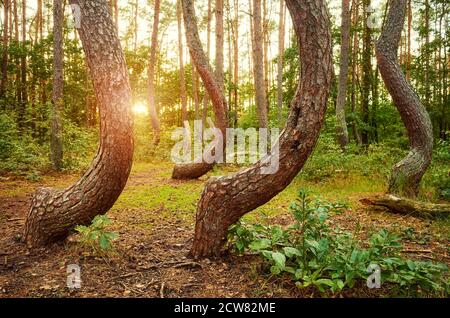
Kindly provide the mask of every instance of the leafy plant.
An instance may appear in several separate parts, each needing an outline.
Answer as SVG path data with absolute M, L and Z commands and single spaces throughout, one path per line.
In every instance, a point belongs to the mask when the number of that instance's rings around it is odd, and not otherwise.
M 278 226 L 247 225 L 241 222 L 234 225 L 230 228 L 228 239 L 237 252 L 242 253 L 248 251 L 261 255 L 270 265 L 270 272 L 274 275 L 289 274 L 299 288 L 314 286 L 321 292 L 331 291 L 335 292 L 354 287 L 358 281 L 366 282 L 372 272 L 368 270 L 370 265 L 378 265 L 381 269 L 381 283 L 393 284 L 399 287 L 399 292 L 408 295 L 413 294 L 430 293 L 438 295 L 448 295 L 449 291 L 448 269 L 446 265 L 431 262 L 415 261 L 402 258 L 400 254 L 402 246 L 398 237 L 384 229 L 373 234 L 368 241 L 363 244 L 350 233 L 345 232 L 338 228 L 331 228 L 328 221 L 330 213 L 333 209 L 333 205 L 327 204 L 323 205 L 320 201 L 311 199 L 309 192 L 305 190 L 301 190 L 296 201 L 291 204 L 290 210 L 295 219 L 295 223 L 285 229 Z
M 111 220 L 105 215 L 97 215 L 93 220 L 90 226 L 86 226 L 78 225 L 75 229 L 79 234 L 78 242 L 82 243 L 83 245 L 91 247 L 95 253 L 101 253 L 109 251 L 113 249 L 112 241 L 118 237 L 118 234 L 114 232 L 110 232 L 106 231 L 107 226 L 111 224 Z

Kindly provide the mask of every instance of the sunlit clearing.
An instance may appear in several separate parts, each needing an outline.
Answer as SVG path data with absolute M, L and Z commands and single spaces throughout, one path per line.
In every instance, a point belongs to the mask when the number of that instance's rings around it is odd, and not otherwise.
M 137 102 L 139 103 L 134 104 L 133 109 L 134 114 L 139 115 L 148 115 L 148 110 L 147 106 L 143 103 L 141 102 Z

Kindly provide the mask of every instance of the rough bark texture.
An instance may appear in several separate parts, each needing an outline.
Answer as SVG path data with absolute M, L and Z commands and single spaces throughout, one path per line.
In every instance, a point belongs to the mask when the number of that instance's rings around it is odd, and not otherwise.
M 149 106 L 151 122 L 154 133 L 155 134 L 153 142 L 156 145 L 158 145 L 160 140 L 160 124 L 156 108 L 155 99 L 155 72 L 156 56 L 158 41 L 159 13 L 160 15 L 160 0 L 155 0 L 154 7 L 154 12 L 153 27 L 152 32 L 150 54 L 149 58 L 148 79 L 148 90 Z
M 63 108 L 63 42 L 63 27 L 64 13 L 63 0 L 55 0 L 53 4 L 53 27 L 54 41 L 53 45 L 54 53 L 53 69 L 52 110 L 51 141 L 51 159 L 54 170 L 60 170 L 62 166 L 63 153 L 62 136 L 61 113 Z
M 256 106 L 258 111 L 259 128 L 268 128 L 268 105 L 266 91 L 266 86 L 264 70 L 263 41 L 264 42 L 261 12 L 261 0 L 253 0 L 253 30 L 254 34 L 253 49 L 254 71 L 254 81 L 256 102 Z
M 301 78 L 296 95 L 291 105 L 291 109 L 287 124 L 279 140 L 279 170 L 273 174 L 263 174 L 261 170 L 267 163 L 261 161 L 251 167 L 232 176 L 210 179 L 205 188 L 197 207 L 197 214 L 195 234 L 191 255 L 195 258 L 212 256 L 220 254 L 229 226 L 237 221 L 240 217 L 267 202 L 286 187 L 298 173 L 315 147 L 323 121 L 332 78 L 331 29 L 328 11 L 324 0 L 285 0 L 291 14 L 296 33 L 300 43 Z
M 405 19 L 407 0 L 397 0 L 395 1 L 389 1 L 390 8 L 386 22 L 381 35 L 376 45 L 376 52 L 379 69 L 386 86 L 400 114 L 407 131 L 410 142 L 410 151 L 406 157 L 401 161 L 394 165 L 389 185 L 389 192 L 403 195 L 413 197 L 417 194 L 419 188 L 419 184 L 431 161 L 432 155 L 433 141 L 432 126 L 430 118 L 425 108 L 421 103 L 413 88 L 407 81 L 397 60 L 397 54 L 398 46 Z
M 115 28 L 108 11 L 108 4 L 106 0 L 71 0 L 70 4 L 78 4 L 81 9 L 81 27 L 78 31 L 81 39 L 94 85 L 94 89 L 99 105 L 101 123 L 100 132 L 100 144 L 97 154 L 90 167 L 77 183 L 64 190 L 54 190 L 47 188 L 39 189 L 33 197 L 26 221 L 24 235 L 24 239 L 29 247 L 37 247 L 66 237 L 77 224 L 89 224 L 93 218 L 97 215 L 106 213 L 112 206 L 124 188 L 131 169 L 133 149 L 133 140 L 131 108 L 131 90 L 129 84 L 127 68 Z
M 202 80 L 212 102 L 213 108 L 215 115 L 215 126 L 220 129 L 224 137 L 226 136 L 227 120 L 227 102 L 222 88 L 219 83 L 206 55 L 203 50 L 198 31 L 197 21 L 192 0 L 182 0 L 184 22 L 186 33 L 186 37 L 192 61 L 196 68 Z M 212 169 L 213 164 L 209 164 L 203 163 L 184 164 L 176 165 L 172 174 L 172 178 L 177 179 L 194 179 L 203 175 Z M 224 145 L 227 143 L 224 140 Z
M 337 120 L 336 125 L 336 130 L 338 142 L 342 149 L 346 148 L 349 142 L 348 132 L 345 114 L 345 106 L 347 91 L 347 85 L 349 62 L 350 34 L 350 15 L 349 0 L 342 0 L 341 43 L 340 68 L 338 93 L 336 107 L 336 116 Z
M 381 195 L 383 196 L 378 196 L 361 200 L 361 202 L 368 205 L 381 206 L 385 207 L 392 211 L 400 214 L 404 214 L 416 216 L 426 218 L 430 218 L 450 215 L 450 204 L 436 204 L 432 203 L 420 202 L 413 200 L 392 195 Z

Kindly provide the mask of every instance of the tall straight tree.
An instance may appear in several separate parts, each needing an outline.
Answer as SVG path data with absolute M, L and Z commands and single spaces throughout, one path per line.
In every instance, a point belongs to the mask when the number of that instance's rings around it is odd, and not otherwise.
M 283 67 L 284 63 L 283 58 L 284 58 L 285 34 L 285 4 L 284 0 L 280 0 L 279 26 L 278 47 L 277 72 L 277 95 L 278 117 L 278 122 L 280 127 L 282 123 L 283 99 Z
M 160 0 L 155 0 L 154 5 L 153 30 L 152 28 L 151 44 L 149 57 L 148 78 L 148 95 L 150 115 L 152 127 L 154 131 L 155 136 L 153 141 L 155 145 L 159 144 L 160 138 L 160 124 L 157 111 L 155 100 L 155 67 L 157 59 L 156 57 L 158 42 L 159 14 L 160 16 Z
M 341 43 L 340 62 L 339 83 L 336 107 L 336 120 L 337 118 L 336 127 L 337 137 L 339 144 L 342 149 L 346 148 L 349 142 L 347 125 L 345 115 L 345 106 L 347 91 L 347 85 L 349 62 L 350 36 L 350 19 L 351 15 L 350 8 L 350 0 L 342 0 L 341 31 Z
M 241 216 L 267 202 L 288 186 L 301 169 L 314 148 L 318 138 L 324 120 L 327 102 L 329 96 L 333 68 L 330 19 L 325 0 L 286 0 L 286 4 L 291 14 L 300 48 L 301 74 L 297 92 L 292 102 L 289 118 L 285 129 L 279 139 L 279 154 L 275 150 L 268 159 L 279 160 L 278 169 L 272 173 L 263 172 L 269 162 L 264 160 L 245 170 L 228 177 L 221 177 L 207 182 L 201 198 L 197 206 L 196 227 L 193 245 L 190 253 L 195 258 L 208 257 L 220 254 L 230 225 L 238 221 Z
M 81 26 L 78 30 L 92 78 L 100 112 L 100 143 L 97 154 L 90 167 L 76 183 L 64 190 L 55 190 L 47 188 L 40 188 L 33 197 L 26 221 L 24 235 L 24 239 L 29 247 L 38 247 L 65 238 L 77 224 L 90 224 L 93 218 L 97 215 L 106 213 L 113 205 L 121 193 L 126 183 L 131 169 L 133 152 L 133 132 L 131 108 L 131 91 L 129 83 L 127 66 L 115 28 L 114 24 L 109 13 L 107 0 L 70 0 L 70 4 L 79 5 Z
M 61 115 L 63 108 L 63 90 L 64 78 L 63 71 L 64 73 L 63 56 L 63 31 L 64 11 L 63 0 L 54 0 L 53 5 L 53 34 L 54 38 L 53 49 L 54 53 L 53 68 L 53 85 L 52 108 L 51 140 L 51 157 L 53 168 L 56 170 L 61 170 L 62 166 L 63 152 L 62 138 Z
M 433 133 L 431 121 L 428 113 L 426 109 L 421 103 L 418 96 L 411 85 L 406 79 L 398 62 L 397 57 L 398 47 L 405 20 L 407 4 L 407 0 L 389 0 L 389 13 L 380 37 L 377 42 L 376 47 L 376 53 L 379 69 L 386 86 L 400 114 L 407 131 L 410 143 L 410 151 L 407 156 L 393 167 L 389 185 L 389 192 L 413 197 L 417 195 L 419 188 L 419 184 L 431 161 L 433 145 Z
M 366 126 L 361 133 L 362 139 L 362 143 L 367 146 L 369 142 L 369 132 L 367 128 L 369 125 L 369 110 L 370 100 L 369 100 L 371 88 L 372 80 L 372 66 L 371 62 L 372 56 L 372 31 L 369 25 L 369 17 L 372 13 L 366 8 L 370 8 L 371 0 L 363 0 L 364 9 L 363 36 L 362 68 L 361 106 L 362 120 Z
M 223 92 L 225 92 L 224 85 L 224 5 L 223 0 L 215 0 L 215 73 L 220 87 Z
M 254 81 L 256 100 L 256 104 L 258 112 L 259 126 L 261 128 L 268 128 L 268 106 L 264 71 L 263 42 L 264 41 L 261 17 L 261 0 L 253 0 L 253 31 L 254 35 L 253 48 L 253 57 Z
M 21 109 L 25 110 L 28 101 L 27 84 L 27 58 L 26 54 L 22 54 L 21 59 L 21 101 L 22 102 Z M 22 0 L 22 19 L 21 17 L 22 23 L 22 47 L 25 48 L 27 44 L 26 45 L 27 37 L 26 29 L 27 19 L 27 4 L 26 0 Z
M 181 0 L 177 0 L 177 16 L 178 36 L 179 64 L 180 86 L 181 110 L 182 118 L 182 122 L 188 120 L 187 103 L 186 80 L 185 76 L 184 57 L 184 51 L 182 33 L 182 27 L 183 29 L 182 20 L 182 13 Z
M 8 54 L 9 32 L 9 27 L 10 19 L 9 15 L 10 7 L 10 0 L 4 0 L 3 3 L 4 8 L 3 31 L 3 46 L 2 59 L 2 63 L 1 67 L 2 75 L 0 83 L 0 96 L 3 97 L 5 93 L 8 77 L 7 70 L 8 72 Z
M 208 0 L 208 4 L 207 9 L 208 10 L 207 15 L 207 33 L 206 56 L 208 61 L 210 60 L 211 42 L 211 35 L 212 9 L 212 0 Z M 210 96 L 206 93 L 205 92 L 203 99 L 203 109 L 202 118 L 203 124 L 205 124 L 208 111 L 209 97 Z

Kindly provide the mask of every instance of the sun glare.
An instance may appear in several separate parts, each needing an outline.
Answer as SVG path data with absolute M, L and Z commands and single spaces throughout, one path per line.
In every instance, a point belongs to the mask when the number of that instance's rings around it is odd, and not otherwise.
M 146 115 L 148 114 L 148 110 L 147 106 L 143 103 L 141 102 L 139 102 L 134 104 L 133 109 L 134 114 L 139 115 Z

